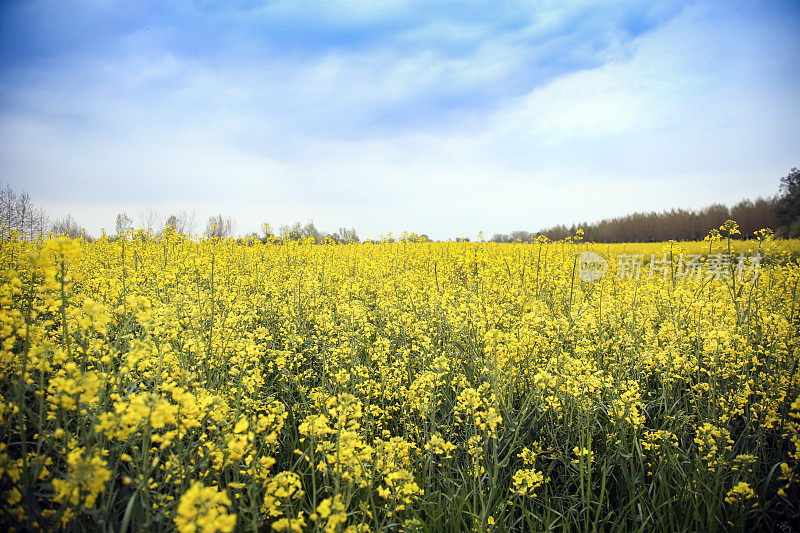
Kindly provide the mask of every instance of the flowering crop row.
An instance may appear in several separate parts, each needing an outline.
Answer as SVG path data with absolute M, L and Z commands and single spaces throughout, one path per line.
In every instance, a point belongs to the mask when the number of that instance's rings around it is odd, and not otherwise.
M 742 279 L 604 278 L 584 283 L 576 272 L 577 256 L 589 248 L 606 258 L 633 251 L 634 245 L 592 246 L 575 242 L 519 244 L 463 243 L 269 244 L 187 239 L 173 234 L 156 240 L 137 237 L 87 242 L 58 238 L 35 242 L 3 242 L 0 251 L 0 525 L 15 530 L 87 529 L 201 532 L 266 529 L 303 531 L 434 530 L 537 530 L 555 527 L 690 530 L 784 527 L 800 510 L 800 385 L 797 342 L 800 323 L 800 265 L 784 251 L 786 243 L 762 239 L 751 252 L 764 258 L 758 276 Z M 723 242 L 665 244 L 658 254 L 727 253 Z

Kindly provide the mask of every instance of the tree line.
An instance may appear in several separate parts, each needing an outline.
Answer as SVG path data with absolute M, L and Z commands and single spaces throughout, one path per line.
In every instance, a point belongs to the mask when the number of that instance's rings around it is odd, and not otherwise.
M 752 236 L 754 232 L 764 228 L 776 228 L 776 218 L 774 214 L 774 200 L 759 198 L 755 201 L 744 200 L 731 207 L 721 204 L 714 204 L 698 210 L 676 209 L 659 212 L 637 212 L 625 216 L 601 220 L 591 224 L 586 222 L 568 227 L 563 224 L 544 229 L 538 233 L 552 240 L 560 240 L 575 234 L 578 228 L 584 229 L 584 240 L 596 242 L 642 242 L 672 240 L 680 241 L 701 239 L 708 234 L 709 229 L 717 228 L 730 218 L 737 221 L 743 236 Z
M 18 194 L 9 184 L 4 187 L 0 186 L 0 236 L 3 240 L 7 240 L 13 232 L 23 238 L 33 239 L 40 234 L 50 230 L 52 225 L 47 213 L 41 208 L 34 205 L 29 194 L 25 192 Z
M 800 237 L 800 170 L 793 168 L 788 175 L 781 178 L 778 194 L 773 197 L 741 201 L 731 207 L 721 204 L 713 204 L 699 210 L 679 209 L 657 212 L 640 212 L 590 223 L 551 226 L 533 234 L 525 230 L 519 230 L 506 234 L 494 234 L 492 242 L 531 242 L 541 235 L 555 241 L 575 235 L 579 229 L 583 230 L 583 240 L 597 242 L 639 242 L 673 240 L 696 240 L 704 238 L 710 229 L 717 228 L 730 218 L 738 222 L 742 237 L 746 238 L 763 228 L 772 228 L 778 237 Z M 91 240 L 85 229 L 70 214 L 52 221 L 45 210 L 35 205 L 27 192 L 17 193 L 10 185 L 0 186 L 0 239 L 20 238 L 32 240 L 48 232 L 73 238 L 82 237 Z M 108 238 L 113 239 L 139 228 L 141 238 L 158 238 L 169 232 L 185 235 L 193 235 L 199 226 L 195 213 L 182 210 L 163 216 L 151 207 L 139 212 L 138 224 L 125 212 L 116 215 L 115 233 Z M 361 242 L 356 229 L 343 227 L 331 233 L 320 230 L 310 219 L 307 223 L 280 226 L 277 232 L 273 232 L 269 224 L 263 224 L 260 231 L 237 237 L 243 241 L 280 242 L 313 240 L 317 242 Z M 236 237 L 236 219 L 218 213 L 208 218 L 205 225 L 205 236 L 212 239 Z M 400 239 L 418 242 L 430 241 L 428 235 L 404 234 Z M 383 240 L 394 242 L 391 235 Z
M 77 238 L 82 237 L 89 241 L 94 240 L 72 215 L 68 214 L 61 218 L 51 219 L 44 209 L 35 205 L 28 192 L 19 193 L 9 185 L 0 185 L 0 241 L 15 238 L 34 240 L 40 235 L 49 233 Z M 112 240 L 124 234 L 131 234 L 137 229 L 139 238 L 159 238 L 168 233 L 194 235 L 199 225 L 196 213 L 183 210 L 164 215 L 152 208 L 146 208 L 140 212 L 136 221 L 129 214 L 122 212 L 116 215 L 114 233 L 107 237 Z M 255 232 L 237 238 L 243 241 L 255 239 L 263 242 L 306 241 L 311 238 L 316 242 L 330 241 L 337 242 L 361 242 L 355 228 L 340 227 L 337 231 L 330 233 L 318 229 L 312 220 L 304 224 L 298 222 L 280 227 L 276 236 L 268 223 L 263 224 L 261 233 Z M 205 225 L 205 235 L 211 239 L 237 237 L 236 232 L 237 223 L 234 217 L 217 214 L 208 218 Z
M 583 240 L 595 242 L 650 242 L 670 240 L 696 240 L 704 238 L 710 229 L 717 228 L 730 218 L 738 223 L 743 238 L 752 237 L 755 232 L 763 228 L 772 228 L 778 237 L 800 237 L 800 170 L 793 168 L 788 175 L 782 178 L 778 194 L 770 198 L 744 199 L 731 207 L 721 204 L 713 204 L 698 210 L 674 209 L 657 212 L 637 212 L 625 216 L 605 219 L 592 223 L 585 222 L 569 226 L 558 225 L 543 229 L 535 234 L 520 230 L 505 234 L 495 234 L 491 240 L 495 242 L 531 242 L 540 235 L 552 240 L 561 240 L 574 235 L 581 228 L 584 233 Z
M 205 226 L 205 234 L 208 239 L 221 239 L 235 237 L 242 241 L 249 240 L 257 240 L 263 243 L 281 241 L 303 241 L 313 238 L 315 243 L 330 240 L 337 242 L 361 242 L 355 228 L 340 228 L 336 232 L 328 233 L 317 228 L 312 220 L 304 224 L 297 222 L 293 225 L 285 225 L 280 227 L 277 235 L 273 232 L 269 223 L 262 224 L 261 232 L 252 232 L 243 236 L 236 236 L 237 223 L 234 217 L 217 214 L 209 217 Z M 183 210 L 165 217 L 159 216 L 155 210 L 149 208 L 140 213 L 138 227 L 154 237 L 160 237 L 168 231 L 184 235 L 193 235 L 197 227 L 197 220 L 195 214 Z M 117 235 L 132 231 L 134 227 L 133 219 L 125 213 L 119 213 L 117 217 L 115 230 Z

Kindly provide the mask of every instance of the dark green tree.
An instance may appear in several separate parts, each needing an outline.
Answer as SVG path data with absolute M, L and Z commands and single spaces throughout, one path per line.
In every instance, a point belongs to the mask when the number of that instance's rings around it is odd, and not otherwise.
M 782 227 L 784 233 L 789 236 L 800 236 L 800 170 L 793 168 L 788 175 L 781 178 L 779 196 L 775 204 L 774 211 L 779 223 Z

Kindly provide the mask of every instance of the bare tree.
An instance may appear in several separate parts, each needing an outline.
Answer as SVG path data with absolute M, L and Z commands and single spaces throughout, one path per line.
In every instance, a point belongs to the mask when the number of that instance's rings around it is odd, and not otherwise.
M 337 232 L 333 236 L 337 241 L 346 242 L 352 242 L 359 243 L 360 239 L 355 228 L 354 227 L 348 228 L 344 227 L 340 227 Z
M 29 220 L 33 207 L 30 196 L 27 192 L 23 191 L 17 198 L 14 209 L 14 216 L 20 236 L 23 238 L 25 237 L 27 223 L 31 221 Z
M 285 225 L 280 227 L 279 232 L 280 238 L 285 241 L 290 240 L 296 241 L 313 237 L 316 242 L 322 242 L 329 236 L 338 241 L 343 240 L 338 232 L 331 235 L 318 229 L 311 219 L 304 225 L 298 222 L 291 226 Z M 340 228 L 340 232 L 345 231 L 349 237 L 354 237 L 357 241 L 358 237 L 354 229 L 348 230 L 344 228 Z
M 48 229 L 49 218 L 44 210 L 34 204 L 29 194 L 24 191 L 18 194 L 9 184 L 4 187 L 0 187 L 0 236 L 3 240 L 11 238 L 12 234 L 16 234 L 18 238 L 33 240 Z
M 196 230 L 197 224 L 197 217 L 193 210 L 191 213 L 181 209 L 177 216 L 178 227 L 175 229 L 182 234 L 187 235 L 193 234 Z
M 140 229 L 143 229 L 155 232 L 161 226 L 160 221 L 161 217 L 155 209 L 151 207 L 148 207 L 139 212 Z
M 10 238 L 12 232 L 16 230 L 15 216 L 16 192 L 10 185 L 7 185 L 0 190 L 0 223 L 3 241 Z
M 162 232 L 163 234 L 168 226 L 176 233 L 183 235 L 191 235 L 195 230 L 197 222 L 196 221 L 196 216 L 194 212 L 190 213 L 182 209 L 180 212 L 169 216 L 165 222 Z
M 123 212 L 117 214 L 115 227 L 116 233 L 119 236 L 129 231 L 133 231 L 133 219 L 125 213 Z
M 206 233 L 208 238 L 215 239 L 224 238 L 232 236 L 235 230 L 236 222 L 234 218 L 230 216 L 226 217 L 220 214 L 209 217 L 206 226 Z
M 259 238 L 264 242 L 267 242 L 270 238 L 271 237 L 275 237 L 275 236 L 269 223 L 265 222 L 262 226 L 261 228 L 263 236 Z
M 515 242 L 519 241 L 520 242 L 531 242 L 532 240 L 531 234 L 526 230 L 516 230 L 511 232 L 509 236 L 510 241 Z
M 304 238 L 314 238 L 315 242 L 319 242 L 324 239 L 327 235 L 320 231 L 314 224 L 313 220 L 309 220 L 302 229 L 301 233 Z
M 64 235 L 74 239 L 86 233 L 85 228 L 81 227 L 75 219 L 68 213 L 65 217 L 56 220 L 51 227 L 52 232 L 57 235 Z
M 279 229 L 279 235 L 282 241 L 291 240 L 299 240 L 302 236 L 302 225 L 298 222 L 292 226 L 286 225 L 282 225 Z
M 45 210 L 39 207 L 35 207 L 31 212 L 30 217 L 31 239 L 32 239 L 46 232 L 50 224 L 50 220 L 48 215 Z
M 307 236 L 304 226 L 299 222 L 297 222 L 290 226 L 285 225 L 281 227 L 279 231 L 281 239 L 285 241 L 288 240 L 297 241 L 308 237 Z

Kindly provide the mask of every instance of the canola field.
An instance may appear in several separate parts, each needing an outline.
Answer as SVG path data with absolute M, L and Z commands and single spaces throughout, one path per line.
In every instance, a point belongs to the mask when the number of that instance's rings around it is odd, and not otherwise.
M 394 531 L 699 531 L 797 528 L 800 497 L 800 384 L 799 372 L 800 272 L 797 241 L 776 241 L 763 232 L 758 240 L 728 242 L 724 230 L 702 243 L 596 245 L 575 240 L 521 244 L 390 242 L 362 244 L 192 240 L 173 234 L 156 238 L 139 233 L 118 239 L 5 241 L 0 250 L 0 528 L 17 531 Z M 590 250 L 606 261 L 602 277 L 586 282 L 579 257 Z

